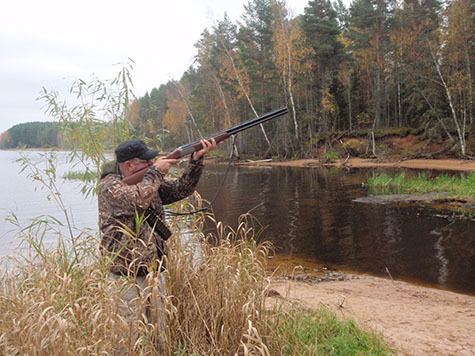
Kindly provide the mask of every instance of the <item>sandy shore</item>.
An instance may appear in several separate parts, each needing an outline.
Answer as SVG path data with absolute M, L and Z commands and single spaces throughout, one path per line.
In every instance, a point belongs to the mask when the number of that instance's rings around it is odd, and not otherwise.
M 280 162 L 276 161 L 268 161 L 246 162 L 241 164 L 250 165 L 285 166 L 307 167 L 316 166 L 328 166 L 358 168 L 383 167 L 398 167 L 403 168 L 426 169 L 465 171 L 471 172 L 475 171 L 475 160 L 445 159 L 433 160 L 435 159 L 415 159 L 401 160 L 393 159 L 386 161 L 382 161 L 374 159 L 355 158 L 351 158 L 347 160 L 341 160 L 334 163 L 323 163 L 317 159 L 304 159 Z
M 408 283 L 364 275 L 360 275 L 348 280 L 313 283 L 274 279 L 271 288 L 279 293 L 280 297 L 291 303 L 297 302 L 308 308 L 317 308 L 323 305 L 344 317 L 353 317 L 362 327 L 382 335 L 389 345 L 398 350 L 398 355 L 413 356 L 475 356 L 475 297 L 456 293 L 413 285 Z

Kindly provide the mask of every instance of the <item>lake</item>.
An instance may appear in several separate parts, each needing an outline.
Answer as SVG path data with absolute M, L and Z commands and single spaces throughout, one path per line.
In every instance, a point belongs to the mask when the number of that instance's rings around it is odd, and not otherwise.
M 276 167 L 250 167 L 236 166 L 231 168 L 222 190 L 213 207 L 217 218 L 227 224 L 235 227 L 238 216 L 249 211 L 265 226 L 262 238 L 272 241 L 278 254 L 290 259 L 301 260 L 342 270 L 388 277 L 388 272 L 393 278 L 475 295 L 475 221 L 453 217 L 452 213 L 429 206 L 413 204 L 376 204 L 359 202 L 354 200 L 369 195 L 364 184 L 374 169 L 356 169 Z M 22 225 L 28 224 L 30 220 L 39 215 L 52 215 L 64 222 L 64 214 L 53 201 L 46 200 L 47 192 L 35 189 L 35 185 L 24 174 L 19 174 L 20 164 L 14 161 L 20 156 L 16 151 L 0 151 L 0 162 L 3 166 L 0 219 L 0 255 L 12 254 L 18 242 L 13 226 L 4 220 L 11 214 L 15 214 Z M 87 228 L 97 231 L 97 199 L 93 198 L 85 199 L 79 191 L 80 182 L 59 179 L 60 192 L 77 231 Z M 199 193 L 206 199 L 212 199 L 224 175 L 225 167 L 208 165 L 198 186 Z M 69 171 L 66 152 L 58 152 L 58 177 Z M 32 159 L 39 160 L 42 152 L 27 152 Z M 53 236 L 46 243 L 55 244 Z

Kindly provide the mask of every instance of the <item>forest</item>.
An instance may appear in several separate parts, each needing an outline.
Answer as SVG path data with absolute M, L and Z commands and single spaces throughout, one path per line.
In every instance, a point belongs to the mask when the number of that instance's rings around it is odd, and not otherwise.
M 31 123 L 16 124 L 0 135 L 0 149 L 6 149 L 19 148 L 24 147 L 28 148 L 49 147 L 59 147 L 61 142 L 57 124 L 52 122 L 29 122 Z
M 130 103 L 129 119 L 139 132 L 152 140 L 160 137 L 162 147 L 170 147 L 287 105 L 290 113 L 285 120 L 278 120 L 243 136 L 239 146 L 244 151 L 255 151 L 287 158 L 295 156 L 311 156 L 319 144 L 328 144 L 328 136 L 343 131 L 355 132 L 373 139 L 376 131 L 386 128 L 400 128 L 421 129 L 427 135 L 450 140 L 462 156 L 475 153 L 466 151 L 468 133 L 473 124 L 473 89 L 475 6 L 472 0 L 455 0 L 443 2 L 435 0 L 354 0 L 347 10 L 341 0 L 310 0 L 303 13 L 293 18 L 284 1 L 268 0 L 252 0 L 245 6 L 240 21 L 233 22 L 226 15 L 211 28 L 204 30 L 196 46 L 197 52 L 194 65 L 187 69 L 180 79 L 163 84 Z
M 197 43 L 195 61 L 178 80 L 171 80 L 152 89 L 143 96 L 129 100 L 126 118 L 133 127 L 135 136 L 144 137 L 164 151 L 284 106 L 289 107 L 289 115 L 239 135 L 237 148 L 243 153 L 252 152 L 260 155 L 285 158 L 314 156 L 320 148 L 331 149 L 332 140 L 345 134 L 367 138 L 369 152 L 376 157 L 378 149 L 375 138 L 386 130 L 422 133 L 430 139 L 449 142 L 453 152 L 460 156 L 474 155 L 473 71 L 474 63 L 475 3 L 471 0 L 354 0 L 348 8 L 339 0 L 310 0 L 301 15 L 294 16 L 290 13 L 284 0 L 251 0 L 245 5 L 240 20 L 233 21 L 226 15 L 211 28 L 204 29 Z

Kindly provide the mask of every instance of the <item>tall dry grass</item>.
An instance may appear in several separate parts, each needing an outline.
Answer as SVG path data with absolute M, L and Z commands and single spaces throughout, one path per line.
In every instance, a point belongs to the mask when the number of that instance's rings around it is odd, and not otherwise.
M 43 245 L 44 234 L 36 229 L 23 229 L 21 234 L 28 247 L 10 265 L 10 270 L 3 273 L 0 286 L 0 355 L 100 355 L 235 356 L 260 355 L 346 355 L 345 350 L 352 349 L 351 354 L 372 355 L 393 355 L 379 339 L 358 329 L 354 323 L 340 323 L 335 316 L 327 313 L 309 313 L 287 305 L 265 306 L 271 278 L 266 274 L 266 263 L 271 246 L 258 242 L 261 231 L 249 213 L 241 216 L 235 229 L 216 221 L 212 214 L 171 222 L 175 235 L 169 242 L 170 252 L 165 273 L 167 292 L 161 296 L 165 325 L 149 323 L 145 313 L 148 295 L 159 292 L 158 288 L 149 288 L 144 297 L 134 300 L 139 312 L 132 318 L 125 316 L 121 308 L 121 293 L 128 288 L 134 288 L 134 283 L 123 278 L 118 281 L 109 277 L 109 262 L 98 254 L 98 238 L 84 234 L 76 238 L 75 246 L 66 244 L 58 230 L 58 247 L 51 249 Z M 148 277 L 151 281 L 159 277 L 151 272 Z M 203 234 L 205 219 L 208 233 Z
M 188 220 L 188 230 L 196 232 L 182 239 L 178 231 L 170 241 L 170 253 L 165 274 L 168 292 L 163 296 L 166 319 L 166 329 L 148 324 L 145 318 L 128 319 L 120 313 L 120 292 L 132 285 L 125 278 L 118 282 L 109 278 L 108 261 L 98 254 L 96 236 L 82 235 L 74 247 L 65 243 L 58 230 L 58 246 L 53 249 L 44 247 L 39 230 L 23 230 L 22 237 L 29 247 L 8 264 L 12 267 L 3 274 L 0 289 L 0 355 L 216 355 L 256 354 L 253 350 L 265 350 L 257 354 L 268 354 L 256 328 L 265 314 L 265 296 L 269 283 L 265 273 L 268 245 L 256 243 L 256 233 L 247 215 L 242 216 L 235 231 L 215 221 L 212 215 L 207 215 L 207 219 L 215 224 L 214 231 L 204 236 L 200 231 L 205 218 Z M 137 300 L 139 310 L 145 309 L 146 300 Z M 174 229 L 183 224 L 173 223 Z
M 207 355 L 233 355 L 240 350 L 244 354 L 255 354 L 254 348 L 266 348 L 260 340 L 255 327 L 261 324 L 266 315 L 265 300 L 270 281 L 265 271 L 265 267 L 270 247 L 267 243 L 258 244 L 256 230 L 252 223 L 252 217 L 247 214 L 240 217 L 237 228 L 233 229 L 215 221 L 211 214 L 206 218 L 215 225 L 214 232 L 205 236 L 198 252 L 194 251 L 192 241 L 174 240 L 171 246 L 168 273 L 169 304 L 167 309 L 169 313 L 167 339 L 172 350 L 182 350 L 184 354 Z
M 146 326 L 140 321 L 135 322 L 132 328 L 119 312 L 119 291 L 126 286 L 127 282 L 119 283 L 110 280 L 107 263 L 95 253 L 97 240 L 90 236 L 83 236 L 86 240 L 81 247 L 76 245 L 77 255 L 68 254 L 64 243 L 60 242 L 56 249 L 48 249 L 41 245 L 35 245 L 34 250 L 10 262 L 11 269 L 3 274 L 0 289 L 0 355 L 94 355 L 115 354 L 142 355 L 149 354 L 144 346 L 135 342 L 134 331 L 145 334 Z

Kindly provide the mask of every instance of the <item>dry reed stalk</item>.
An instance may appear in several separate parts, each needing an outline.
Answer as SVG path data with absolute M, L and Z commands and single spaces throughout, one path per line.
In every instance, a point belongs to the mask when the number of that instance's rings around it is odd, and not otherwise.
M 215 224 L 215 231 L 206 236 L 200 235 L 186 241 L 175 239 L 170 246 L 168 277 L 168 342 L 172 350 L 186 349 L 186 354 L 217 355 L 233 355 L 241 348 L 249 323 L 257 324 L 264 313 L 264 300 L 269 284 L 264 268 L 269 249 L 268 245 L 256 243 L 254 227 L 249 225 L 248 216 L 242 215 L 236 231 L 215 221 L 213 215 L 207 215 L 208 220 Z M 198 253 L 192 250 L 198 245 L 195 239 L 200 239 L 206 242 L 200 244 Z
M 81 236 L 86 243 L 74 246 L 78 256 L 69 253 L 60 235 L 58 249 L 47 249 L 33 236 L 26 237 L 34 251 L 26 257 L 20 256 L 15 269 L 3 275 L 0 287 L 0 355 L 161 355 L 269 355 L 264 336 L 268 333 L 266 321 L 269 314 L 265 307 L 265 298 L 270 282 L 264 270 L 270 246 L 256 242 L 259 234 L 250 215 L 242 215 L 236 229 L 225 226 L 209 214 L 187 220 L 188 230 L 196 232 L 184 238 L 177 232 L 169 242 L 170 252 L 166 270 L 167 294 L 163 295 L 153 286 L 146 291 L 163 299 L 166 327 L 150 324 L 144 314 L 128 320 L 121 313 L 121 291 L 136 287 L 125 279 L 111 280 L 107 261 L 98 254 L 98 240 L 90 236 Z M 201 232 L 206 219 L 214 225 L 214 231 L 206 236 Z M 147 295 L 137 299 L 137 310 L 145 310 Z M 177 230 L 177 221 L 170 224 Z M 153 273 L 148 278 L 157 278 Z
M 137 344 L 132 333 L 146 335 L 149 331 L 140 321 L 136 321 L 130 326 L 119 313 L 119 291 L 127 287 L 127 281 L 117 283 L 109 279 L 108 266 L 101 257 L 96 254 L 96 249 L 82 249 L 82 257 L 69 266 L 64 264 L 64 245 L 52 250 L 42 250 L 41 257 L 35 256 L 31 260 L 19 259 L 15 269 L 3 275 L 0 290 L 0 313 L 2 317 L 0 323 L 0 355 L 98 355 L 111 354 L 132 355 L 155 355 L 154 347 L 141 342 Z M 92 239 L 95 246 L 98 240 Z

